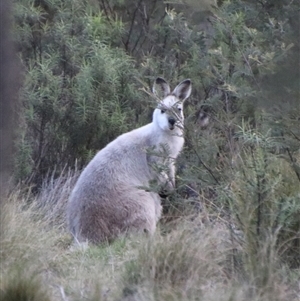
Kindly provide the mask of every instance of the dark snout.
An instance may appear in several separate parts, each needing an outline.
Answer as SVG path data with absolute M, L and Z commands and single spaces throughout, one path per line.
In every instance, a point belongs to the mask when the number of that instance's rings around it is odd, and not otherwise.
M 169 124 L 170 123 L 173 127 L 176 121 L 173 117 L 169 117 L 168 120 Z
M 168 120 L 170 127 L 171 130 L 175 129 L 174 128 L 174 126 L 176 122 L 175 118 L 171 117 L 169 117 Z

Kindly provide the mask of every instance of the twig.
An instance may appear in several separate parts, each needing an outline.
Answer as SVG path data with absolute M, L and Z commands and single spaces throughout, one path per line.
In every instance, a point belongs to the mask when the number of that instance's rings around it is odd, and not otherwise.
M 286 148 L 286 150 L 292 163 L 293 166 L 295 164 L 294 161 L 293 157 L 289 149 L 290 148 Z M 293 169 L 296 174 L 299 181 L 300 183 L 300 174 L 294 167 Z
M 58 286 L 59 290 L 60 290 L 61 296 L 64 301 L 68 301 L 68 299 L 65 294 L 64 288 L 62 286 Z
M 131 22 L 129 31 L 127 41 L 125 43 L 125 49 L 128 53 L 128 47 L 130 39 L 133 29 L 135 19 L 136 15 L 137 12 L 142 2 L 142 0 L 140 0 L 133 14 L 133 16 Z

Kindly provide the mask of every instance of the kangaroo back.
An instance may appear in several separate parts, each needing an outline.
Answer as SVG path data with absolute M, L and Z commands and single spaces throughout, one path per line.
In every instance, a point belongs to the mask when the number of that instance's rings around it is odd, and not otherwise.
M 184 141 L 183 134 L 183 102 L 191 94 L 191 84 L 190 80 L 183 81 L 171 92 L 168 84 L 163 78 L 157 78 L 153 90 L 156 96 L 159 92 L 163 92 L 163 99 L 158 101 L 158 105 L 153 114 L 153 121 L 149 124 L 120 136 L 99 151 L 82 172 L 70 196 L 67 208 L 67 215 L 70 231 L 79 242 L 87 240 L 94 243 L 99 243 L 103 241 L 110 241 L 120 235 L 132 231 L 154 233 L 156 228 L 156 224 L 161 215 L 161 207 L 159 194 L 144 190 L 140 187 L 148 187 L 151 180 L 155 178 L 173 188 L 175 184 L 175 166 L 174 161 L 182 149 Z M 167 162 L 169 169 L 168 173 L 155 174 L 148 164 L 162 160 L 158 157 L 150 154 L 147 150 L 154 148 L 158 150 L 166 145 L 169 150 L 169 158 Z

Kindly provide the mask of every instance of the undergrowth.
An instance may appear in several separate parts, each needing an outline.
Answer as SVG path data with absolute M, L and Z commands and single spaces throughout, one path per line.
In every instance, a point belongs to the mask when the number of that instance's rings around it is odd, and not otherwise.
M 291 300 L 298 300 L 300 293 L 298 283 L 300 276 L 299 266 L 292 266 L 282 256 L 282 243 L 279 236 L 257 237 L 257 248 L 255 249 L 247 232 L 238 224 L 233 215 L 231 222 L 222 215 L 211 214 L 214 210 L 204 203 L 200 211 L 192 214 L 190 209 L 171 222 L 162 223 L 153 237 L 136 236 L 122 237 L 111 244 L 98 246 L 88 245 L 76 245 L 67 231 L 61 215 L 64 205 L 61 195 L 56 192 L 61 190 L 66 199 L 77 175 L 69 174 L 54 182 L 50 179 L 44 186 L 44 191 L 35 196 L 18 188 L 10 195 L 1 211 L 1 300 L 105 300 L 236 300 L 276 300 L 280 301 Z M 245 214 L 239 206 L 241 195 L 237 196 L 237 181 L 231 195 L 238 207 L 237 214 Z M 61 206 L 59 210 L 49 210 L 49 203 L 60 201 Z M 249 220 L 239 215 L 245 222 L 245 226 L 250 227 Z

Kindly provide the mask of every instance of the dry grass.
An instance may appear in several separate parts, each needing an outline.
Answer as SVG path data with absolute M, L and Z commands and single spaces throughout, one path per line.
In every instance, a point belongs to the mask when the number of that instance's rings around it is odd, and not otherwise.
M 158 231 L 154 237 L 131 237 L 121 238 L 110 245 L 94 246 L 77 246 L 73 244 L 71 236 L 67 233 L 64 221 L 64 205 L 74 181 L 74 175 L 69 175 L 45 186 L 41 194 L 34 198 L 17 190 L 9 198 L 1 211 L 1 300 L 60 300 L 64 301 L 87 300 L 125 301 L 144 300 L 170 300 L 241 301 L 245 300 L 264 301 L 271 300 L 284 301 L 288 300 L 293 301 L 299 300 L 300 294 L 299 280 L 300 270 L 292 270 L 280 263 L 275 253 L 267 253 L 275 257 L 269 261 L 273 266 L 260 270 L 268 281 L 258 285 L 255 273 L 250 272 L 243 259 L 247 254 L 247 247 L 242 242 L 238 245 L 232 244 L 227 226 L 221 221 L 203 226 L 200 215 L 192 218 L 186 217 L 178 220 L 169 232 Z M 263 266 L 263 255 L 262 262 L 255 264 Z M 51 203 L 54 207 L 50 210 Z

